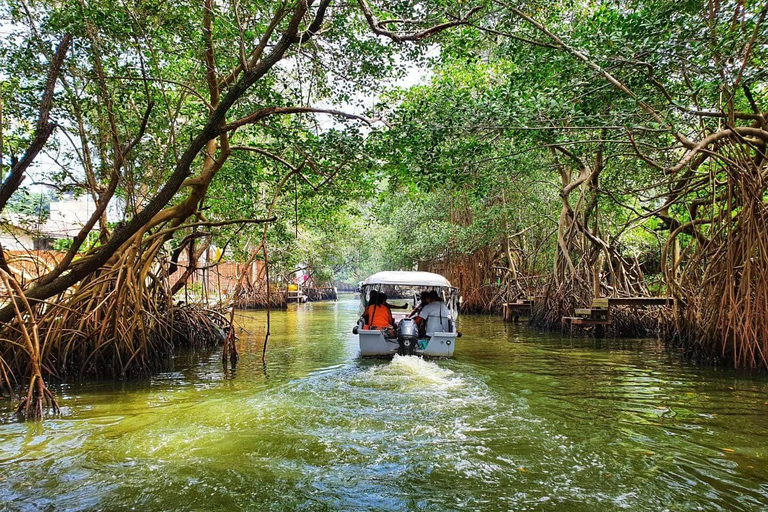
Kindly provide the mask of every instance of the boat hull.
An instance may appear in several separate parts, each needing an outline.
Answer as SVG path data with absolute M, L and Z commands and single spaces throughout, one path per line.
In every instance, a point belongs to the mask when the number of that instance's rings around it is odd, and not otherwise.
M 360 349 L 360 355 L 364 357 L 377 356 L 390 356 L 395 354 L 398 349 L 398 344 L 395 340 L 389 341 L 385 338 L 380 330 L 360 330 L 358 333 Z M 454 352 L 457 333 L 440 332 L 434 334 L 428 340 L 427 346 L 423 349 L 418 348 L 415 350 L 416 354 L 431 357 L 452 357 Z

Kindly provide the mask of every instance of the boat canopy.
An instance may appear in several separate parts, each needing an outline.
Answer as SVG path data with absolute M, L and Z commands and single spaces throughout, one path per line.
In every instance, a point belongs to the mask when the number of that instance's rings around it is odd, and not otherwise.
M 433 273 L 421 271 L 382 271 L 368 277 L 362 284 L 362 286 L 381 285 L 392 285 L 453 288 L 449 281 L 441 275 Z

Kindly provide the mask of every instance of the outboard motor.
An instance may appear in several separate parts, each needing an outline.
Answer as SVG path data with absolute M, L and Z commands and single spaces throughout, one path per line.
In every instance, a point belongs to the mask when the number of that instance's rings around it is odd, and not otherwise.
M 399 345 L 398 352 L 399 355 L 413 355 L 418 341 L 418 327 L 414 319 L 410 318 L 405 318 L 400 321 L 397 340 Z

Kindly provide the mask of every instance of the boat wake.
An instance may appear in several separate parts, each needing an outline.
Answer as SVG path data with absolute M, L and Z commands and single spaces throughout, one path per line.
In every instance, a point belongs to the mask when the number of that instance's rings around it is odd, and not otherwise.
M 373 367 L 357 375 L 354 384 L 361 384 L 383 389 L 403 391 L 429 389 L 433 391 L 459 388 L 464 385 L 463 379 L 449 369 L 443 368 L 434 363 L 417 356 L 405 356 L 395 355 L 390 363 Z

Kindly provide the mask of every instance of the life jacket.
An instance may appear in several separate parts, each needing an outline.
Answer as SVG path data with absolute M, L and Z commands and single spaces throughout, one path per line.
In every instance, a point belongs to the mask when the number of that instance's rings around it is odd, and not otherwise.
M 370 304 L 366 310 L 366 315 L 368 319 L 368 329 L 380 329 L 388 327 L 394 324 L 394 320 L 390 308 L 386 305 L 378 305 Z

